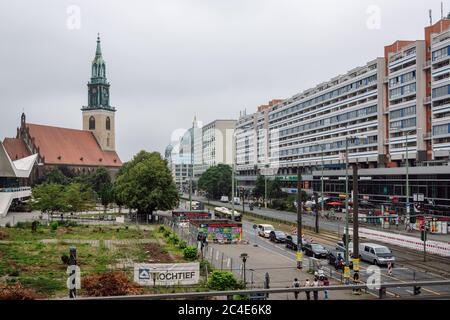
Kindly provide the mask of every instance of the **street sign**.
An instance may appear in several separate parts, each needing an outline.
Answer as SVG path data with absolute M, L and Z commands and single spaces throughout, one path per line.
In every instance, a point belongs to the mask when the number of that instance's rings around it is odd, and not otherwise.
M 424 194 L 418 193 L 420 194 L 413 194 L 413 201 L 416 202 L 424 202 L 425 198 L 424 199 Z
M 302 261 L 303 253 L 300 251 L 298 251 L 296 255 L 297 262 L 298 261 Z
M 350 268 L 347 266 L 345 266 L 344 269 L 344 278 L 350 278 Z
M 136 263 L 134 267 L 134 281 L 140 285 L 149 286 L 164 286 L 187 285 L 193 285 L 198 284 L 200 277 L 200 268 L 199 263 L 185 263 L 163 264 L 140 264 Z
M 355 259 L 352 259 L 353 266 L 353 270 L 355 271 L 359 271 L 359 266 L 360 260 L 357 258 L 353 258 Z

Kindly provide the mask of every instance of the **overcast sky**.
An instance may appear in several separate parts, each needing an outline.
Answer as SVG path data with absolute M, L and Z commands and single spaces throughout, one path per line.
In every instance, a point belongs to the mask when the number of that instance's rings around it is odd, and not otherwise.
M 111 84 L 111 105 L 117 107 L 117 150 L 125 162 L 142 149 L 163 152 L 174 130 L 189 127 L 195 114 L 205 124 L 215 119 L 237 118 L 243 108 L 249 113 L 272 98 L 286 98 L 383 55 L 383 47 L 399 39 L 424 39 L 423 28 L 429 24 L 428 9 L 433 9 L 433 22 L 440 18 L 440 0 L 413 1 L 409 0 L 326 0 L 312 1 L 288 0 L 138 0 L 123 1 L 1 0 L 0 5 L 0 138 L 15 136 L 22 109 L 26 112 L 28 122 L 81 129 L 81 106 L 87 104 L 87 85 L 90 75 L 90 65 L 95 53 L 97 31 L 101 34 L 103 56 L 107 64 L 107 77 Z M 450 2 L 444 3 L 444 11 L 450 10 Z

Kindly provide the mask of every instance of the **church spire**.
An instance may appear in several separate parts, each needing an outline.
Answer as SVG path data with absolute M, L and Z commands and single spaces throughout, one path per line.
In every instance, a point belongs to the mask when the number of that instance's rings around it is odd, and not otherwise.
M 101 45 L 100 34 L 98 33 L 97 41 L 96 54 L 96 58 L 99 57 L 103 56 L 102 55 L 101 50 Z

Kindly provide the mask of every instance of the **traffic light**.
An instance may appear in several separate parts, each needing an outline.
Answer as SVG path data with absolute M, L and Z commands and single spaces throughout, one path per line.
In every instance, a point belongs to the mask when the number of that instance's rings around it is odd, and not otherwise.
M 426 230 L 422 230 L 421 233 L 421 239 L 422 241 L 426 241 L 427 239 L 427 234 Z
M 414 295 L 418 295 L 421 294 L 421 287 L 419 286 L 414 286 L 414 290 L 412 291 L 414 291 Z

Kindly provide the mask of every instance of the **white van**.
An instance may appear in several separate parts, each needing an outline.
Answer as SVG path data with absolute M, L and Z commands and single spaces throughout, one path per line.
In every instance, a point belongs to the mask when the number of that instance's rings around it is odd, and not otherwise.
M 269 238 L 270 236 L 270 232 L 275 230 L 273 226 L 269 224 L 262 224 L 258 225 L 258 235 L 265 238 Z
M 359 252 L 361 260 L 378 265 L 387 265 L 390 263 L 394 266 L 395 259 L 394 255 L 389 248 L 385 246 L 372 243 L 361 243 L 359 247 Z

